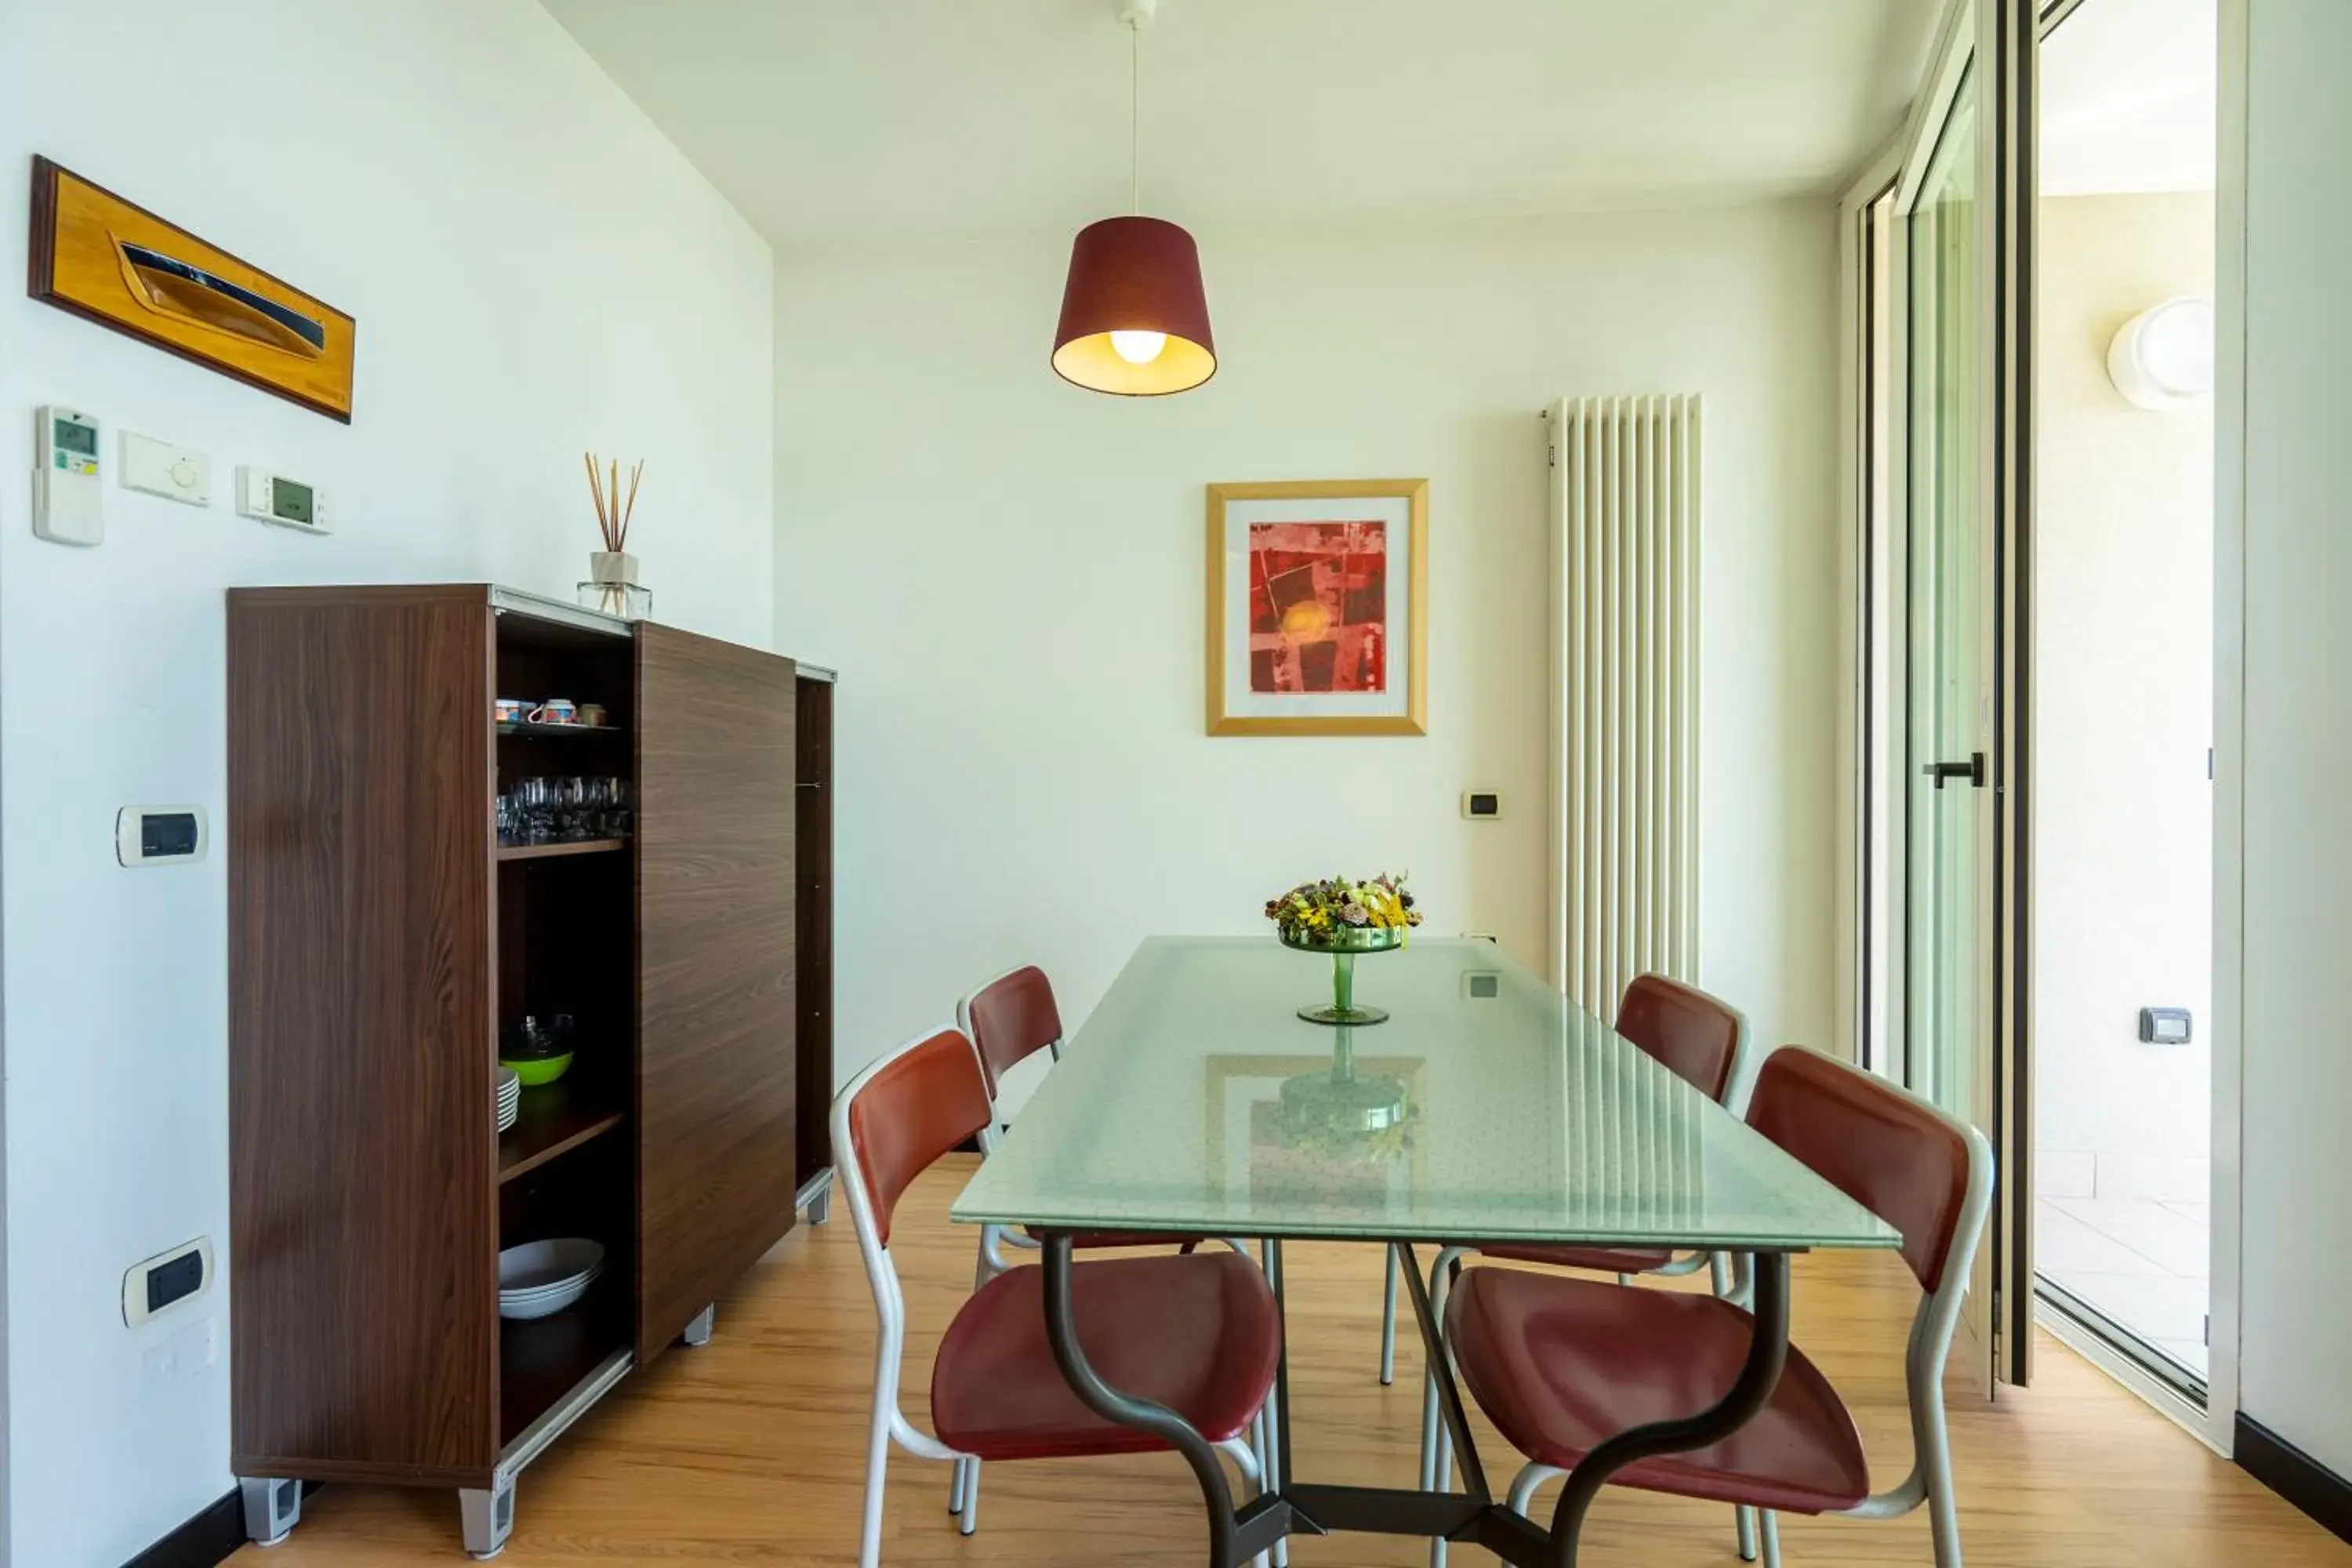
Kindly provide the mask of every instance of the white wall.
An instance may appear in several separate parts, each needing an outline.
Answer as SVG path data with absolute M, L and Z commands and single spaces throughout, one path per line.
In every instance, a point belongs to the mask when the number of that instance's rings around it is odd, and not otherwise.
M 764 646 L 771 625 L 772 262 L 767 248 L 540 8 L 527 0 L 412 0 L 378 5 L 233 0 L 200 7 L 121 0 L 0 9 L 0 278 L 22 277 L 28 154 L 44 153 L 354 313 L 359 324 L 355 422 L 348 428 L 18 296 L 0 304 L 0 864 L 5 864 L 8 1376 L 14 1561 L 44 1568 L 119 1563 L 229 1487 L 226 1362 L 175 1383 L 151 1379 L 144 1353 L 189 1323 L 226 1320 L 226 1291 L 134 1333 L 117 1305 L 126 1266 L 199 1233 L 226 1243 L 225 846 L 199 868 L 128 872 L 112 864 L 112 813 L 124 802 L 203 802 L 223 822 L 223 586 L 287 581 L 493 579 L 568 596 L 594 538 L 577 454 L 585 447 L 650 458 L 636 524 L 662 618 Z M 36 541 L 26 522 L 33 406 L 53 399 L 214 454 L 216 487 L 236 461 L 273 464 L 335 490 L 342 531 L 318 541 L 207 512 L 110 489 L 105 546 L 79 552 Z
M 1222 368 L 1203 389 L 1166 401 L 1105 398 L 1062 384 L 1046 365 L 1068 238 L 779 258 L 778 288 L 778 645 L 838 662 L 838 1061 L 843 1074 L 949 1012 L 957 994 L 1012 963 L 1045 964 L 1076 1023 L 1147 932 L 1255 932 L 1265 898 L 1307 876 L 1406 869 L 1437 931 L 1486 931 L 1539 965 L 1545 924 L 1545 405 L 1562 394 L 1696 391 L 1709 399 L 1703 595 L 1702 978 L 1749 1009 L 1765 1039 L 1830 1040 L 1834 594 L 1832 209 L 1804 205 L 1344 231 L 1199 232 Z M 1211 481 L 1397 476 L 1431 480 L 1430 733 L 1423 739 L 1209 739 L 1202 733 L 1203 487 Z M 1473 784 L 1504 791 L 1502 823 L 1464 823 L 1457 795 Z
M 2344 1304 L 2352 1298 L 2352 1250 L 2343 1244 L 2352 1204 L 2352 1144 L 2345 1122 L 2352 1100 L 2352 824 L 2345 781 L 2352 775 L 2352 705 L 2345 700 L 2352 642 L 2345 594 L 2352 571 L 2352 399 L 2342 368 L 2352 360 L 2352 300 L 2344 292 L 2344 257 L 2352 250 L 2352 99 L 2343 91 L 2340 63 L 2352 56 L 2352 8 L 2328 0 L 2252 0 L 2246 28 L 2243 710 L 2242 1260 L 2240 1409 L 2343 1475 L 2352 1475 L 2352 1365 Z
M 2210 192 L 2056 197 L 2041 203 L 2036 308 L 2037 504 L 2035 531 L 2033 1020 L 2037 1182 L 2042 1196 L 2208 1199 L 2211 1090 L 2210 937 L 2212 805 L 2206 751 L 2212 744 L 2213 423 L 2210 404 L 2157 413 L 2134 407 L 2116 392 L 2105 369 L 2107 345 L 2125 321 L 2168 297 L 2213 292 L 2215 204 Z M 2190 1045 L 2141 1044 L 2136 1027 L 2141 1005 L 2188 1006 L 2196 1019 Z

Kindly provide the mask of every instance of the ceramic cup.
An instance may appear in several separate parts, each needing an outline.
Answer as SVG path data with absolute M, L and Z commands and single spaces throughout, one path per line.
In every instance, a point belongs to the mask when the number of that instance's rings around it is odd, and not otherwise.
M 572 700 L 558 698 L 551 698 L 529 710 L 528 719 L 532 723 L 558 725 L 570 725 L 578 721 L 578 711 Z
M 494 715 L 497 722 L 509 723 L 522 721 L 531 706 L 527 700 L 516 698 L 499 698 L 494 700 Z
M 577 722 L 584 727 L 602 727 L 607 722 L 607 710 L 603 705 L 594 703 L 583 703 L 579 706 L 577 711 Z

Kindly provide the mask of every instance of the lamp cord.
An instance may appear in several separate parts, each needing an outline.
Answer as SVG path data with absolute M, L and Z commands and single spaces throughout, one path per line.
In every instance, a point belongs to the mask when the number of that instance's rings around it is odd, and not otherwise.
M 1130 213 L 1139 216 L 1139 27 L 1130 20 Z

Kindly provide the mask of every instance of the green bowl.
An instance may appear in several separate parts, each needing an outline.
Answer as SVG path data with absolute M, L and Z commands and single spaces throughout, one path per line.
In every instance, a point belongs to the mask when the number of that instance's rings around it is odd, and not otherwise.
M 514 1071 L 523 1087 L 543 1086 L 561 1079 L 573 1060 L 573 1052 L 565 1052 L 558 1055 L 526 1059 L 500 1058 L 500 1065 Z

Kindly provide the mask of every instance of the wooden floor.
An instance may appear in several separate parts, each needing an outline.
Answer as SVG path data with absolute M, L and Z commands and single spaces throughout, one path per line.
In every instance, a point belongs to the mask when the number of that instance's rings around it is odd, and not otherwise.
M 829 1226 L 796 1230 L 719 1309 L 716 1338 L 706 1350 L 674 1351 L 623 1387 L 521 1478 L 508 1564 L 838 1564 L 853 1562 L 876 1320 L 845 1213 Z M 2043 1342 L 2034 1388 L 1952 1413 L 1966 1554 L 1979 1568 L 2352 1564 L 2348 1549 L 2054 1342 Z M 883 1563 L 888 1564 L 1201 1563 L 1199 1494 L 1173 1455 L 988 1467 L 976 1537 L 960 1539 L 945 1510 L 946 1467 L 894 1455 Z M 1383 1390 L 1374 1379 L 1381 1286 L 1377 1249 L 1295 1245 L 1290 1250 L 1295 1466 L 1301 1479 L 1406 1485 L 1415 1474 L 1417 1355 L 1402 1345 L 1396 1385 Z M 1894 1258 L 1801 1258 L 1795 1286 L 1794 1335 L 1855 1406 L 1881 1486 L 1897 1481 L 1909 1464 L 1900 1358 L 1915 1289 Z M 331 1487 L 308 1500 L 302 1523 L 279 1548 L 239 1553 L 239 1568 L 359 1568 L 463 1562 L 454 1493 Z M 899 1210 L 897 1252 L 911 1311 L 905 1409 L 924 1425 L 929 1363 L 938 1335 L 971 1282 L 971 1237 L 942 1218 L 971 1163 L 957 1159 L 918 1184 Z M 1582 1561 L 1594 1565 L 1735 1563 L 1727 1510 L 1614 1489 L 1595 1507 Z M 1790 1564 L 1928 1564 L 1925 1514 L 1887 1521 L 1787 1519 L 1782 1541 Z M 1426 1561 L 1420 1541 L 1350 1535 L 1295 1542 L 1294 1564 L 1412 1564 Z M 1490 1433 L 1481 1443 L 1491 1471 L 1506 1479 L 1517 1462 Z M 1483 1550 L 1458 1548 L 1455 1563 L 1493 1563 Z

